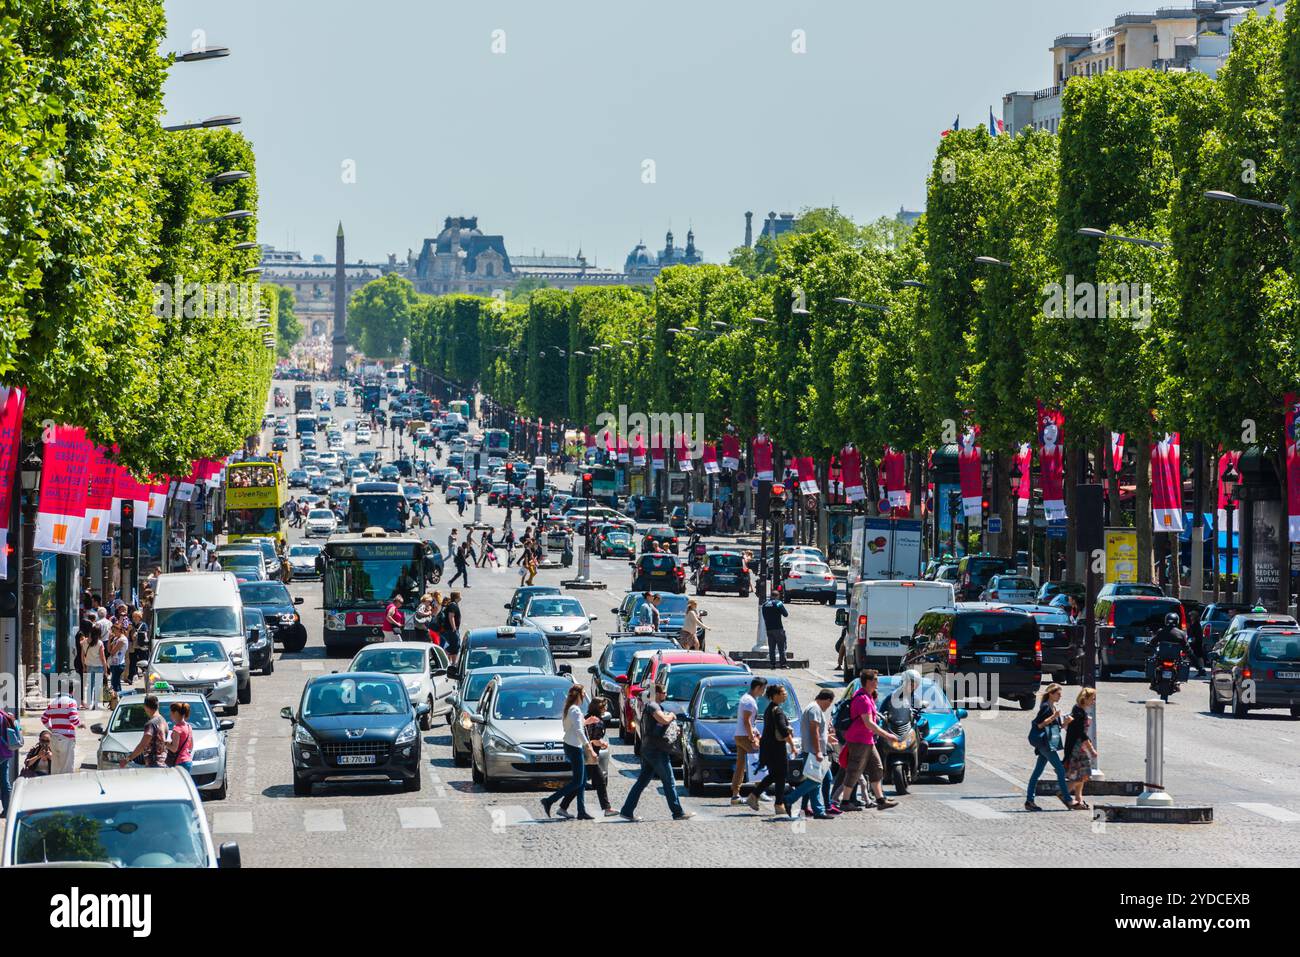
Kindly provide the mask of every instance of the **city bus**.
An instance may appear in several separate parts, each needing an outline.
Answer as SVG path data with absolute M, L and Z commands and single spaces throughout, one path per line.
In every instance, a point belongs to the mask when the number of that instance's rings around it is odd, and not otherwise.
M 471 418 L 470 405 L 468 401 L 462 400 L 454 400 L 448 403 L 448 411 L 459 414 L 463 419 L 467 421 Z
M 394 395 L 402 393 L 406 391 L 406 383 L 404 370 L 398 368 L 388 369 L 385 375 L 385 383 L 390 395 Z
M 311 386 L 306 384 L 295 385 L 294 394 L 294 407 L 297 412 L 307 411 L 311 409 L 313 405 L 312 392 Z
M 483 434 L 483 445 L 487 452 L 489 458 L 503 458 L 509 456 L 511 440 L 510 433 L 502 429 L 486 429 Z
M 413 612 L 421 595 L 441 578 L 441 557 L 435 545 L 410 535 L 395 535 L 374 532 L 366 534 L 333 536 L 324 546 L 317 562 L 323 581 L 324 641 L 326 649 L 353 648 L 383 638 L 386 605 L 396 593 L 403 596 L 407 611 L 402 639 L 429 641 L 428 630 L 417 628 Z
M 225 529 L 229 542 L 252 537 L 274 537 L 280 546 L 285 542 L 286 532 L 282 511 L 286 500 L 286 482 L 284 473 L 278 462 L 268 458 L 259 458 L 230 463 L 227 468 Z
M 318 418 L 315 413 L 307 412 L 297 414 L 295 418 L 295 434 L 300 438 L 304 435 L 314 435 L 318 427 Z

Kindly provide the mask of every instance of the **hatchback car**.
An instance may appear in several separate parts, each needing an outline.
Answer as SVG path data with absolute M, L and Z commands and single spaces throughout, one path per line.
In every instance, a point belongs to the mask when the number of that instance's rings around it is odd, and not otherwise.
M 443 647 L 424 641 L 379 643 L 360 649 L 350 662 L 347 670 L 357 672 L 376 672 L 395 675 L 402 681 L 412 702 L 425 702 L 429 708 L 420 718 L 419 725 L 422 730 L 430 730 L 435 717 L 447 715 L 451 708 L 450 700 L 455 684 L 448 674 L 449 662 Z
M 506 666 L 502 667 L 476 669 L 463 674 L 457 681 L 449 700 L 448 723 L 450 727 L 453 764 L 457 767 L 468 767 L 471 762 L 473 718 L 478 712 L 479 702 L 488 683 L 495 677 L 504 677 L 522 675 L 546 675 L 542 669 L 523 666 Z
M 681 560 L 674 555 L 662 553 L 644 553 L 630 563 L 632 573 L 630 591 L 660 591 L 684 593 L 686 589 L 685 572 Z
M 658 598 L 659 627 L 658 632 L 676 635 L 680 630 L 684 621 L 688 600 L 684 593 L 656 592 L 650 593 Z M 644 626 L 649 617 L 642 607 L 646 604 L 644 593 L 632 591 L 626 594 L 618 607 L 610 609 L 617 617 L 617 631 L 622 632 L 635 632 Z
M 522 627 L 535 629 L 546 636 L 553 653 L 571 653 L 579 657 L 590 657 L 592 653 L 592 639 L 591 622 L 597 619 L 595 615 L 588 615 L 579 600 L 573 597 L 561 595 L 535 595 L 529 598 L 520 615 Z
M 337 517 L 331 509 L 312 509 L 308 514 L 305 525 L 305 533 L 307 537 L 327 537 L 337 530 L 338 522 Z
M 288 545 L 287 556 L 290 564 L 292 579 L 297 580 L 308 580 L 320 577 L 320 572 L 316 565 L 317 558 L 321 553 L 321 546 L 314 544 L 302 542 Z
M 632 558 L 634 549 L 632 534 L 625 528 L 606 524 L 596 530 L 594 541 L 594 549 L 597 555 L 602 558 Z
M 1024 603 L 1033 602 L 1036 596 L 1036 585 L 1032 579 L 1011 574 L 1000 574 L 990 577 L 980 600 L 985 601 L 1012 603 Z
M 571 677 L 556 675 L 517 675 L 508 677 L 493 677 L 486 686 L 475 713 L 471 715 L 471 764 L 473 780 L 490 792 L 506 781 L 543 781 L 569 777 L 569 765 L 563 746 L 563 707 L 566 696 L 573 683 Z
M 234 727 L 235 721 L 229 718 L 216 719 L 204 696 L 190 693 L 158 692 L 158 713 L 172 726 L 170 706 L 178 701 L 189 705 L 188 723 L 192 730 L 192 748 L 190 774 L 200 794 L 213 800 L 224 800 L 227 795 L 227 732 Z M 126 694 L 120 697 L 106 725 L 98 723 L 91 726 L 91 731 L 100 736 L 96 760 L 96 767 L 101 771 L 119 768 L 120 761 L 131 754 L 142 738 L 147 716 L 144 706 L 144 692 Z
M 828 565 L 797 559 L 782 566 L 782 576 L 780 586 L 780 593 L 784 600 L 799 598 L 822 602 L 828 605 L 834 603 L 839 585 Z
M 1133 670 L 1145 672 L 1146 663 L 1150 655 L 1150 643 L 1152 635 L 1163 626 L 1166 615 L 1173 613 L 1180 616 L 1181 627 L 1186 628 L 1185 611 L 1180 602 L 1174 598 L 1136 594 L 1132 595 L 1116 594 L 1112 592 L 1110 596 L 1099 598 L 1096 604 L 1099 678 L 1106 679 L 1118 672 Z
M 688 793 L 693 796 L 701 796 L 708 784 L 730 784 L 736 761 L 735 740 L 740 698 L 748 692 L 754 676 L 747 674 L 722 674 L 703 678 L 698 683 L 691 700 L 682 715 L 684 720 L 681 737 L 682 777 Z M 782 709 L 796 734 L 799 727 L 800 705 L 793 685 L 785 678 L 775 677 L 769 680 L 769 687 L 775 684 L 786 689 L 787 694 Z M 763 726 L 763 706 L 754 725 L 761 734 Z
M 314 784 L 333 778 L 380 777 L 401 782 L 405 791 L 420 791 L 421 745 L 418 722 L 428 710 L 427 702 L 412 704 L 402 681 L 392 674 L 366 672 L 319 675 L 309 679 L 303 689 L 297 712 L 287 706 L 281 710 L 281 716 L 292 723 L 291 752 L 294 794 L 309 797 Z
M 223 708 L 229 714 L 237 714 L 239 706 L 236 670 L 221 640 L 214 638 L 155 638 L 146 668 L 146 686 L 152 686 L 159 681 L 165 682 L 173 691 L 200 694 L 211 704 Z
M 1251 710 L 1275 708 L 1288 709 L 1292 718 L 1300 718 L 1300 628 L 1267 626 L 1241 630 L 1227 640 L 1213 656 L 1210 665 L 1209 704 L 1212 713 L 1221 714 L 1229 704 L 1235 717 L 1246 717 Z
M 696 579 L 696 594 L 702 596 L 710 592 L 734 592 L 743 597 L 749 597 L 751 586 L 751 580 L 743 557 L 739 552 L 716 550 L 707 552 L 704 556 Z
M 1275 613 L 1250 611 L 1237 614 L 1231 619 L 1219 640 L 1209 649 L 1213 652 L 1219 652 L 1224 644 L 1239 632 L 1252 628 L 1272 626 L 1296 626 L 1296 619 L 1290 615 Z
M 676 555 L 679 549 L 677 532 L 669 526 L 650 526 L 641 537 L 640 549 L 643 554 L 650 553 L 653 543 L 658 543 L 663 551 Z
M 531 585 L 516 588 L 510 601 L 503 606 L 508 613 L 505 625 L 514 626 L 519 624 L 523 608 L 528 602 L 530 598 L 536 595 L 560 595 L 561 591 L 557 586 L 541 585 Z

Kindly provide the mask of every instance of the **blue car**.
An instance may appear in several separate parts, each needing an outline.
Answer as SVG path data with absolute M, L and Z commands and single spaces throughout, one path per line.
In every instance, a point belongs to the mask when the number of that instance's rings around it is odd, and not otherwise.
M 684 713 L 688 723 L 681 732 L 683 781 L 690 796 L 701 796 L 708 784 L 730 784 L 736 761 L 734 737 L 740 698 L 748 692 L 753 675 L 749 674 L 707 676 L 700 681 Z M 785 688 L 787 693 L 783 708 L 797 736 L 801 709 L 795 690 L 788 680 L 782 677 L 769 678 L 769 687 L 775 683 Z M 759 716 L 756 726 L 761 733 L 767 700 L 762 698 L 759 702 Z
M 941 685 L 923 676 L 919 692 L 914 698 L 914 706 L 919 706 L 929 725 L 927 733 L 921 747 L 919 771 L 921 775 L 946 776 L 952 784 L 962 783 L 965 775 L 965 738 L 961 720 L 969 715 L 965 708 L 954 708 Z M 899 689 L 900 675 L 883 676 L 879 677 L 877 706 L 883 709 L 891 695 Z M 849 694 L 856 690 L 857 679 L 850 686 Z

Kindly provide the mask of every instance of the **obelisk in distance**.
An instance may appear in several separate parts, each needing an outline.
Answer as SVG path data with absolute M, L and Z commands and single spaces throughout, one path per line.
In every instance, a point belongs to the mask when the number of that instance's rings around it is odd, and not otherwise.
M 345 242 L 343 226 L 340 220 L 336 237 L 336 256 L 334 286 L 334 311 L 332 349 L 332 374 L 339 375 L 341 370 L 345 369 L 347 358 L 345 261 Z

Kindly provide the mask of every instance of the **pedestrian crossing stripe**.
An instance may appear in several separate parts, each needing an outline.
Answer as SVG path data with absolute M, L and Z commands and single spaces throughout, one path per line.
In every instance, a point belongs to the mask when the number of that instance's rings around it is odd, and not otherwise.
M 402 829 L 437 829 L 442 827 L 442 823 L 436 809 L 432 806 L 398 807 L 397 812 Z
M 1282 823 L 1293 823 L 1300 822 L 1300 813 L 1295 812 L 1288 809 L 1265 803 L 1243 802 L 1236 802 L 1236 806 L 1252 813 L 1260 815 Z
M 968 800 L 945 800 L 941 803 L 959 812 L 978 820 L 1009 820 L 1012 816 L 982 803 Z

